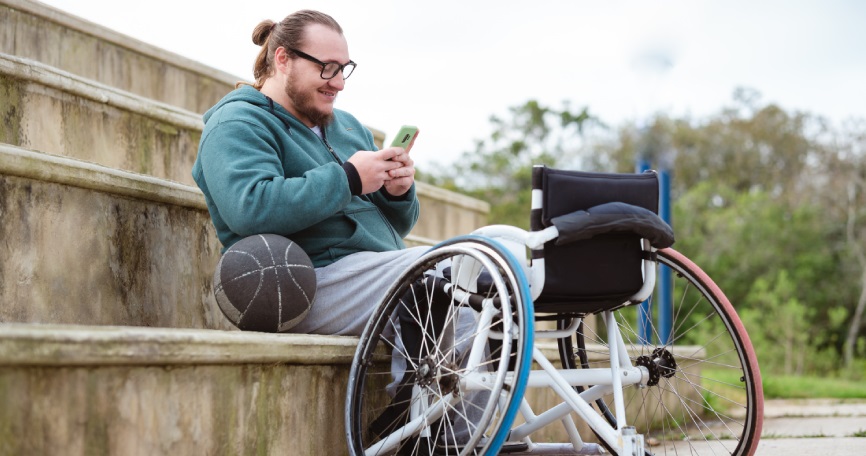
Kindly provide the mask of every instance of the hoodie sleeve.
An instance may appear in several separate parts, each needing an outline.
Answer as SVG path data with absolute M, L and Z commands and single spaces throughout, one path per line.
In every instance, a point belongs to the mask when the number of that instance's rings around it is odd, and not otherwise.
M 312 167 L 300 177 L 285 178 L 274 134 L 258 124 L 242 119 L 222 120 L 218 117 L 224 113 L 216 113 L 207 123 L 214 125 L 202 140 L 199 152 L 203 176 L 221 218 L 232 232 L 245 236 L 265 232 L 287 236 L 316 224 L 344 208 L 352 200 L 345 172 L 337 162 Z M 327 199 L 321 195 L 331 195 Z
M 407 193 L 398 198 L 390 197 L 386 196 L 384 188 L 378 192 L 370 194 L 371 198 L 402 238 L 408 235 L 416 223 L 420 214 L 420 203 L 417 197 L 416 186 L 412 185 Z

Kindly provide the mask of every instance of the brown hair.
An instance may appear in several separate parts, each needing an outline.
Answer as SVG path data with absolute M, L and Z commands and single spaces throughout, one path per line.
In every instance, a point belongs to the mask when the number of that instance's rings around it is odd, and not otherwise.
M 281 21 L 277 23 L 271 20 L 264 20 L 255 27 L 252 36 L 253 43 L 262 47 L 254 62 L 253 73 L 255 79 L 254 88 L 261 89 L 265 80 L 274 73 L 273 64 L 274 53 L 277 48 L 282 47 L 288 51 L 292 48 L 302 48 L 305 28 L 312 24 L 319 24 L 328 27 L 342 35 L 343 31 L 339 24 L 329 15 L 314 10 L 302 10 L 291 14 Z

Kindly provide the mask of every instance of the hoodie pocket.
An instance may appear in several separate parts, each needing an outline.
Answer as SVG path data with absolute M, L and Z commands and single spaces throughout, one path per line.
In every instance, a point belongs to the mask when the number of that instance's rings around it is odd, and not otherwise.
M 363 207 L 345 211 L 343 216 L 347 224 L 351 225 L 352 235 L 335 245 L 330 250 L 331 254 L 334 259 L 340 258 L 349 254 L 365 251 L 386 251 L 402 248 L 402 243 L 393 228 L 376 207 Z

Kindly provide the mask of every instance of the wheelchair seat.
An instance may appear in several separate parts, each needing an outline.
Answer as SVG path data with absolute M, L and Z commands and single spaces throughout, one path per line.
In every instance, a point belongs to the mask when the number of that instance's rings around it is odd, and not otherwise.
M 579 239 L 569 243 L 547 242 L 543 249 L 545 279 L 541 294 L 535 301 L 535 310 L 539 313 L 569 313 L 581 315 L 592 314 L 632 304 L 629 300 L 644 284 L 643 260 L 651 253 L 644 249 L 641 236 L 634 232 L 598 229 L 598 233 L 587 239 Z M 555 169 L 537 165 L 533 171 L 533 191 L 537 193 L 533 201 L 540 202 L 540 207 L 533 207 L 530 229 L 538 231 L 553 225 L 556 219 L 576 211 L 587 211 L 602 205 L 617 208 L 607 203 L 623 203 L 658 214 L 659 185 L 657 172 L 652 171 L 636 174 L 598 173 Z

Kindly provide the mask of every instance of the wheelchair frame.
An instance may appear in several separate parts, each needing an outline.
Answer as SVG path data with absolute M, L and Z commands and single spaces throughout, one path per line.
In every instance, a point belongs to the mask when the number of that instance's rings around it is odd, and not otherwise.
M 351 372 L 347 394 L 346 419 L 347 440 L 351 454 L 497 454 L 501 451 L 517 454 L 601 454 L 606 450 L 616 455 L 653 455 L 658 437 L 637 432 L 653 426 L 643 423 L 637 427 L 629 421 L 627 390 L 644 391 L 658 386 L 658 401 L 663 405 L 662 395 L 672 394 L 658 385 L 663 382 L 686 381 L 690 386 L 696 383 L 676 361 L 694 363 L 694 358 L 676 356 L 672 346 L 653 347 L 652 355 L 631 356 L 617 318 L 619 307 L 601 311 L 607 342 L 607 367 L 556 368 L 535 343 L 534 339 L 569 340 L 577 333 L 580 346 L 585 335 L 579 331 L 584 315 L 576 315 L 564 329 L 535 330 L 534 302 L 543 292 L 545 277 L 542 247 L 562 235 L 556 225 L 530 232 L 512 226 L 494 225 L 442 243 L 420 258 L 394 285 L 362 336 Z M 658 262 L 672 266 L 710 305 L 709 317 L 719 329 L 718 339 L 731 338 L 727 350 L 737 355 L 730 371 L 741 374 L 739 393 L 744 393 L 745 401 L 731 400 L 733 408 L 743 407 L 745 419 L 733 418 L 710 402 L 721 400 L 710 395 L 699 400 L 672 393 L 689 412 L 682 417 L 703 434 L 706 442 L 685 442 L 685 450 L 694 453 L 751 455 L 757 447 L 762 423 L 763 396 L 757 360 L 748 337 L 732 306 L 713 282 L 689 260 L 669 248 L 658 250 L 645 237 L 640 244 L 646 254 L 642 262 L 643 285 L 624 304 L 645 302 L 653 293 Z M 366 428 L 374 415 L 390 408 L 369 405 L 377 402 L 367 388 L 376 388 L 372 369 L 374 357 L 381 356 L 383 336 L 394 315 L 409 294 L 406 281 L 417 282 L 433 264 L 440 265 L 447 261 L 452 274 L 443 287 L 454 307 L 472 308 L 476 332 L 461 340 L 453 316 L 451 333 L 425 320 L 424 314 L 414 317 L 418 325 L 433 334 L 423 356 L 405 355 L 411 392 L 400 422 L 381 436 L 371 437 Z M 432 442 L 458 436 L 457 425 L 441 423 L 450 421 L 450 414 L 468 416 L 475 404 L 466 398 L 487 393 L 489 398 L 468 441 L 448 447 Z M 551 389 L 562 402 L 537 415 L 524 396 L 527 387 Z M 535 443 L 530 436 L 557 421 L 564 426 L 568 443 Z M 575 413 L 597 435 L 598 443 L 585 442 L 570 414 Z M 480 271 L 491 273 L 493 284 L 485 290 L 479 283 Z M 664 437 L 663 451 L 677 452 L 679 442 Z M 689 426 L 661 425 L 666 432 L 685 432 Z M 721 421 L 728 429 L 717 434 L 709 420 Z M 456 356 L 460 343 L 471 345 L 465 357 Z M 498 357 L 491 354 L 491 341 L 502 342 Z M 400 342 L 385 342 L 387 350 L 403 350 Z M 532 262 L 524 261 L 528 248 L 532 253 Z M 650 352 L 632 343 L 632 351 Z M 423 291 L 431 303 L 434 291 Z M 540 204 L 540 197 L 533 193 L 533 204 Z M 608 409 L 606 399 L 612 402 L 613 413 Z M 518 415 L 522 422 L 511 427 Z M 696 394 L 709 394 L 697 387 Z M 530 369 L 533 361 L 540 369 Z M 443 343 L 447 332 L 451 340 Z

